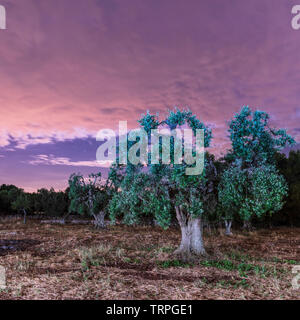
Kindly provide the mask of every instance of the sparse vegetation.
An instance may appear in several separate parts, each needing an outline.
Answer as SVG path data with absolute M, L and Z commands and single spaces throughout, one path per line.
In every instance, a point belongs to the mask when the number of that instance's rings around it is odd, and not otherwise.
M 224 235 L 216 237 L 204 232 L 205 244 L 209 250 L 218 251 L 218 256 L 211 255 L 211 259 L 205 258 L 193 263 L 182 262 L 172 254 L 180 236 L 180 230 L 171 227 L 167 234 L 158 227 L 145 226 L 129 227 L 120 225 L 111 227 L 103 233 L 94 229 L 92 225 L 51 225 L 42 225 L 37 221 L 29 220 L 25 226 L 20 218 L 12 223 L 8 220 L 1 220 L 1 239 L 19 239 L 11 250 L 1 251 L 1 264 L 7 269 L 7 290 L 0 292 L 0 298 L 21 299 L 35 298 L 44 299 L 212 299 L 226 298 L 239 300 L 242 294 L 245 299 L 299 299 L 298 290 L 293 290 L 291 284 L 293 265 L 300 264 L 299 257 L 299 229 L 278 228 L 271 230 L 262 229 L 248 234 L 237 230 L 230 238 Z M 156 245 L 149 245 L 149 239 L 156 239 Z M 31 238 L 31 242 L 23 242 Z

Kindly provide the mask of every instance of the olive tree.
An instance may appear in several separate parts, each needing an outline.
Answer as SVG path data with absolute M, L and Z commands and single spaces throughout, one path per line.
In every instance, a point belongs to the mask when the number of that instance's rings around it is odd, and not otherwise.
M 227 220 L 232 221 L 235 215 L 248 223 L 253 216 L 260 218 L 267 214 L 271 215 L 281 209 L 284 203 L 283 199 L 287 194 L 288 187 L 284 177 L 280 175 L 275 167 L 271 165 L 262 165 L 258 167 L 242 168 L 240 162 L 224 172 L 219 187 L 219 200 L 223 208 Z M 230 234 L 230 229 L 226 231 Z
M 227 222 L 226 227 L 226 233 L 230 233 L 230 226 L 229 222 L 236 216 L 240 217 L 246 225 L 250 225 L 250 220 L 253 215 L 261 217 L 268 212 L 271 213 L 278 211 L 283 205 L 283 199 L 287 192 L 287 185 L 284 178 L 280 175 L 275 167 L 276 159 L 276 155 L 278 151 L 287 146 L 295 143 L 294 139 L 290 136 L 282 129 L 278 130 L 270 127 L 269 121 L 270 117 L 266 112 L 260 111 L 252 111 L 248 106 L 243 108 L 240 112 L 236 114 L 229 124 L 229 131 L 232 147 L 226 158 L 230 160 L 231 164 L 227 170 L 223 173 L 219 187 L 219 200 L 222 206 L 224 217 Z
M 170 160 L 168 164 L 164 163 L 161 156 L 159 162 L 154 164 L 150 160 L 145 168 L 142 167 L 133 174 L 126 172 L 125 177 L 120 184 L 120 191 L 113 197 L 109 208 L 111 217 L 113 221 L 120 215 L 123 217 L 123 221 L 130 224 L 139 223 L 142 216 L 148 215 L 152 215 L 160 226 L 166 229 L 170 226 L 174 217 L 176 218 L 181 230 L 181 244 L 175 252 L 184 260 L 188 260 L 195 256 L 207 254 L 206 253 L 203 243 L 202 231 L 205 212 L 206 202 L 209 198 L 209 194 L 213 191 L 206 172 L 214 172 L 214 170 L 210 170 L 211 162 L 205 161 L 204 171 L 196 175 L 187 175 L 187 170 L 193 167 L 184 160 L 180 163 L 175 163 L 174 154 L 176 147 L 175 139 L 179 139 L 184 145 L 184 139 L 180 140 L 176 133 L 170 139 Z M 159 121 L 158 115 L 151 115 L 149 112 L 138 121 L 147 134 L 149 143 L 151 143 L 151 130 L 167 126 L 171 131 L 185 125 L 192 130 L 194 137 L 196 136 L 197 129 L 202 129 L 204 138 L 204 147 L 208 147 L 212 138 L 211 131 L 190 111 L 181 111 L 177 109 L 174 111 L 170 111 L 168 116 L 164 121 Z M 161 138 L 157 144 L 161 153 L 163 147 Z M 152 154 L 148 153 L 148 159 L 153 160 L 151 158 Z
M 81 174 L 72 174 L 69 179 L 69 193 L 70 203 L 69 212 L 76 212 L 80 214 L 84 214 L 86 212 L 94 218 L 94 223 L 97 228 L 105 228 L 105 217 L 107 212 L 106 210 L 110 197 L 108 190 L 108 182 L 101 183 L 101 173 L 96 174 L 90 174 L 86 180 Z

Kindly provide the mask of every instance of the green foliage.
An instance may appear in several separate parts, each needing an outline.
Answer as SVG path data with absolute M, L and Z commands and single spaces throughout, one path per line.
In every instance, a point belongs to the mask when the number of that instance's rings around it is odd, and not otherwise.
M 190 110 L 183 110 L 181 111 L 177 108 L 173 111 L 170 110 L 168 116 L 166 120 L 161 123 L 163 124 L 167 124 L 171 130 L 175 129 L 179 126 L 184 126 L 182 125 L 187 124 L 193 131 L 194 135 L 196 135 L 196 129 L 200 129 L 204 130 L 204 147 L 209 147 L 212 137 L 212 133 L 210 128 L 206 127 L 195 115 L 194 116 Z
M 0 210 L 1 214 L 7 214 L 11 212 L 12 211 L 10 198 L 9 196 L 9 192 L 6 190 L 0 190 Z
M 158 266 L 162 268 L 169 268 L 176 267 L 189 268 L 194 266 L 194 265 L 190 263 L 186 263 L 179 260 L 167 260 L 165 261 L 161 261 L 157 262 Z
M 142 117 L 138 122 L 144 129 L 147 133 L 147 134 L 151 134 L 150 133 L 152 129 L 157 129 L 160 123 L 159 124 L 158 115 L 159 114 L 155 115 L 151 115 L 149 111 L 147 111 L 146 115 L 142 116 Z
M 281 176 L 275 167 L 276 161 L 276 156 L 279 150 L 295 143 L 294 139 L 290 136 L 282 129 L 277 130 L 270 128 L 269 123 L 270 116 L 265 112 L 261 111 L 254 111 L 253 113 L 249 107 L 243 107 L 240 113 L 235 114 L 234 118 L 229 124 L 229 132 L 232 145 L 232 149 L 225 158 L 230 167 L 223 173 L 219 186 L 219 199 L 223 212 L 224 219 L 230 219 L 238 217 L 245 221 L 248 221 L 255 216 L 261 219 L 268 213 L 271 215 L 282 208 L 284 198 L 287 194 L 288 188 L 287 184 L 283 176 Z
M 13 185 L 6 185 L 4 184 L 0 186 L 0 213 L 5 214 L 17 213 L 16 212 L 16 211 L 12 206 L 12 204 L 23 190 Z
M 170 202 L 167 194 L 163 194 L 163 190 L 156 189 L 156 178 L 143 172 L 133 174 L 126 175 L 120 187 L 121 190 L 117 193 L 115 193 L 109 205 L 109 209 L 111 221 L 115 224 L 117 216 L 123 218 L 123 222 L 128 225 L 139 224 L 143 221 L 145 217 L 154 217 L 160 225 L 165 228 L 169 226 L 171 218 L 170 209 Z
M 257 265 L 249 263 L 243 262 L 242 262 L 238 264 L 230 260 L 225 259 L 223 260 L 208 260 L 200 261 L 200 265 L 207 267 L 212 267 L 228 271 L 238 271 L 239 275 L 243 277 L 248 277 L 249 274 L 254 274 L 252 273 L 259 275 L 263 277 L 272 275 L 272 272 L 267 268 L 263 265 Z
M 109 187 L 109 180 L 102 183 L 101 178 L 101 173 L 95 174 L 90 174 L 86 180 L 81 174 L 72 174 L 69 179 L 69 194 L 70 202 L 69 211 L 81 214 L 87 213 L 95 218 L 101 212 L 105 215 L 108 204 L 111 197 Z
M 20 192 L 17 197 L 15 201 L 12 202 L 12 208 L 17 211 L 21 211 L 19 210 L 25 211 L 23 210 L 28 211 L 32 207 L 32 203 L 30 197 L 30 195 L 24 192 Z
M 255 168 L 247 168 L 243 169 L 239 164 L 231 167 L 224 172 L 219 187 L 219 200 L 224 211 L 225 218 L 233 218 L 236 214 L 243 220 L 249 221 L 254 215 L 260 218 L 267 213 L 272 214 L 282 208 L 283 204 L 283 199 L 287 194 L 287 185 L 282 175 L 280 175 L 274 166 L 265 165 Z
M 57 192 L 52 188 L 48 189 L 42 188 L 43 189 L 39 189 L 35 195 L 35 210 L 36 212 L 45 214 L 47 216 L 51 216 L 62 217 L 68 210 L 69 201 L 68 200 L 68 196 L 66 192 L 59 191 Z
M 262 162 L 273 163 L 276 152 L 289 145 L 293 145 L 295 142 L 293 138 L 287 134 L 285 130 L 281 129 L 277 130 L 270 128 L 269 123 L 270 116 L 265 112 L 259 110 L 252 112 L 248 106 L 244 106 L 240 112 L 236 114 L 229 124 L 229 131 L 232 144 L 232 149 L 230 155 L 231 159 L 242 159 L 243 161 L 252 165 L 256 165 Z
M 12 213 L 18 213 L 25 210 L 28 214 L 37 213 L 42 213 L 49 216 L 60 216 L 64 215 L 67 211 L 68 207 L 68 198 L 67 193 L 61 191 L 57 192 L 52 188 L 48 190 L 44 188 L 39 190 L 35 193 L 25 193 L 24 190 L 12 185 L 2 185 L 0 188 L 0 211 L 7 214 Z
M 203 213 L 207 194 L 211 191 L 204 173 L 197 176 L 188 176 L 184 170 L 189 166 L 183 162 L 182 164 L 174 164 L 171 156 L 171 162 L 169 165 L 163 164 L 149 164 L 146 169 L 141 166 L 128 170 L 124 169 L 124 166 L 112 166 L 110 173 L 110 177 L 115 181 L 120 191 L 114 195 L 109 205 L 110 219 L 115 222 L 117 217 L 122 217 L 124 223 L 129 224 L 136 224 L 141 222 L 145 216 L 152 216 L 160 226 L 165 229 L 169 227 L 175 215 L 175 207 L 178 206 L 189 216 L 193 217 L 200 217 Z M 209 146 L 212 136 L 210 130 L 189 111 L 175 109 L 175 111 L 171 111 L 165 120 L 159 122 L 158 115 L 152 115 L 148 112 L 139 120 L 139 124 L 148 134 L 150 141 L 150 130 L 159 128 L 161 126 L 168 125 L 171 130 L 186 124 L 196 133 L 196 129 L 204 129 L 204 143 L 206 147 Z M 171 140 L 171 155 L 174 150 L 174 140 Z M 210 162 L 207 162 L 205 169 L 209 168 Z
M 291 151 L 288 158 L 283 154 L 277 154 L 277 165 L 280 171 L 285 178 L 288 184 L 289 190 L 289 194 L 287 198 L 284 206 L 282 212 L 283 215 L 287 216 L 288 220 L 288 223 L 292 225 L 296 225 L 300 226 L 300 215 L 299 211 L 300 205 L 300 151 Z

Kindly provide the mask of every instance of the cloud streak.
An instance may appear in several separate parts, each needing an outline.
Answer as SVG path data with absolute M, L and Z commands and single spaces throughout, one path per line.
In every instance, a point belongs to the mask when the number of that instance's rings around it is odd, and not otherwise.
M 63 166 L 84 167 L 110 167 L 111 163 L 107 161 L 106 162 L 94 161 L 73 161 L 69 158 L 63 157 L 56 157 L 53 155 L 44 155 L 43 154 L 39 155 L 33 156 L 33 160 L 28 161 L 29 164 L 34 165 L 49 165 L 58 166 L 56 165 Z

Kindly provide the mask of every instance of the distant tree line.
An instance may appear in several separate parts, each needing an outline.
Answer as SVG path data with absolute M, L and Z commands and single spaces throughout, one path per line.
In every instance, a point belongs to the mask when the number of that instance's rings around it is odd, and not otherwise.
M 68 212 L 69 204 L 69 198 L 68 196 L 69 188 L 64 191 L 56 191 L 52 188 L 49 190 L 43 188 L 34 193 L 25 192 L 24 190 L 13 185 L 6 185 L 4 184 L 0 186 L 0 215 L 5 215 L 22 214 L 31 215 L 36 214 L 48 216 L 58 217 L 62 217 Z

